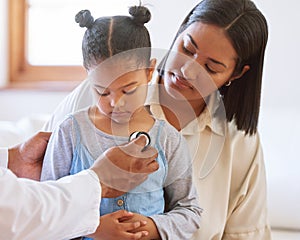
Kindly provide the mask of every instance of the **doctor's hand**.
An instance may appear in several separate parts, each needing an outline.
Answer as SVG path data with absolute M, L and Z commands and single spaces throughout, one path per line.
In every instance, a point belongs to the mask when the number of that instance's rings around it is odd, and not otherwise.
M 39 180 L 40 178 L 41 170 L 44 156 L 51 133 L 49 132 L 39 132 L 26 141 L 9 149 L 8 162 L 8 168 L 12 171 L 19 177 L 29 178 L 35 180 Z
M 145 149 L 145 145 L 147 140 L 145 136 L 142 135 L 125 145 L 113 147 L 104 152 L 97 160 L 91 168 L 98 176 L 100 180 L 102 189 L 102 197 L 117 197 L 129 191 L 140 184 L 147 179 L 148 175 L 158 169 L 159 165 L 156 160 L 158 154 L 156 149 L 150 146 Z

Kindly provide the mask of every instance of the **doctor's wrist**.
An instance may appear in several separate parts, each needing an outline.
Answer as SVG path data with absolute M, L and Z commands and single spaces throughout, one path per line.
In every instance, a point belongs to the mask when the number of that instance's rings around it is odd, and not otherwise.
M 9 148 L 8 151 L 8 164 L 7 166 L 12 172 L 18 176 L 19 176 L 18 167 L 20 161 L 22 161 L 22 157 L 18 146 L 14 146 L 16 147 Z

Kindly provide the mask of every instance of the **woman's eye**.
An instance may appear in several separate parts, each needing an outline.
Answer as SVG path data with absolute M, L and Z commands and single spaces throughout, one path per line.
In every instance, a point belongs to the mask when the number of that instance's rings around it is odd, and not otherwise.
M 137 89 L 137 87 L 134 87 L 136 88 L 125 90 L 123 90 L 123 93 L 127 95 L 130 95 L 134 93 Z
M 186 47 L 184 45 L 182 48 L 185 53 L 189 55 L 194 55 L 194 53 Z
M 216 74 L 217 72 L 213 70 L 206 64 L 205 66 L 207 71 L 212 74 Z

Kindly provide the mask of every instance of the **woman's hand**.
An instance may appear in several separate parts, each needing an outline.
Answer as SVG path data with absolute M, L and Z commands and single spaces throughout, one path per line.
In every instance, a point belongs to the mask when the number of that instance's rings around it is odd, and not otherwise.
M 144 230 L 136 230 L 144 226 L 148 223 L 143 220 L 132 220 L 133 213 L 123 210 L 119 210 L 119 211 L 109 214 L 104 215 L 100 217 L 100 224 L 97 229 L 95 233 L 87 236 L 96 240 L 120 240 L 120 239 L 124 240 L 128 239 L 133 240 L 137 240 L 142 238 L 148 235 L 148 232 Z

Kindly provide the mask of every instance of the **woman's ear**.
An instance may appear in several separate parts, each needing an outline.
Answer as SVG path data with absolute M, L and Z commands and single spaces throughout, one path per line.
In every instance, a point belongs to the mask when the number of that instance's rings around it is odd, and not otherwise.
M 154 58 L 150 60 L 150 65 L 148 69 L 147 68 L 148 82 L 149 82 L 151 81 L 153 74 L 155 70 L 157 60 L 158 59 Z
M 238 79 L 242 77 L 250 68 L 250 66 L 248 65 L 244 65 L 242 70 L 239 74 L 232 76 L 230 80 L 228 81 L 235 81 L 233 80 Z

